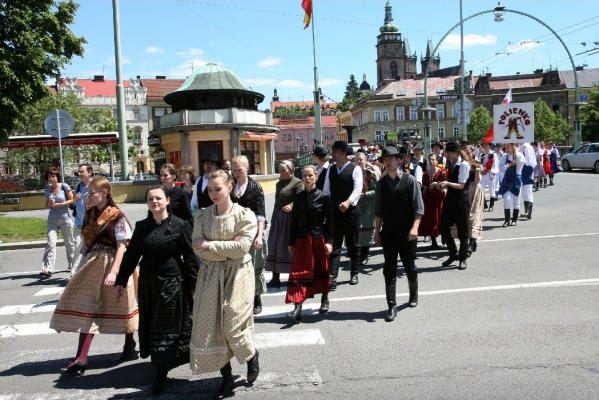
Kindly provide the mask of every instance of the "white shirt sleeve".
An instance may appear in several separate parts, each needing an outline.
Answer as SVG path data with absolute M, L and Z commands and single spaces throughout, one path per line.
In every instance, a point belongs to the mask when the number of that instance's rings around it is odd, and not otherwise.
M 422 185 L 423 172 L 421 166 L 417 164 L 416 163 L 415 170 L 415 174 L 414 176 L 420 185 Z
M 505 173 L 505 172 L 509 166 L 507 162 L 507 154 L 504 154 L 501 158 L 500 162 L 499 163 L 499 169 L 501 173 Z
M 127 218 L 122 218 L 115 224 L 114 229 L 115 237 L 117 241 L 131 239 L 132 235 L 132 231 L 130 226 L 126 219 Z
M 194 189 L 191 201 L 191 206 L 192 210 L 198 208 L 198 186 L 199 180 L 202 178 L 197 178 L 197 179 L 194 185 L 195 186 Z
M 524 166 L 526 162 L 526 158 L 525 157 L 522 153 L 518 152 L 516 154 L 516 173 L 519 175 L 521 175 L 523 167 Z
M 357 206 L 359 200 L 361 196 L 363 185 L 363 176 L 361 168 L 356 166 L 354 170 L 352 175 L 354 183 L 354 188 L 352 192 L 349 197 L 350 201 L 353 206 Z
M 323 192 L 330 195 L 330 186 L 329 175 L 331 168 L 336 168 L 336 165 L 330 165 L 326 172 L 325 181 L 323 187 Z
M 468 181 L 470 169 L 470 165 L 469 163 L 462 160 L 462 161 L 459 168 L 458 183 L 464 183 Z

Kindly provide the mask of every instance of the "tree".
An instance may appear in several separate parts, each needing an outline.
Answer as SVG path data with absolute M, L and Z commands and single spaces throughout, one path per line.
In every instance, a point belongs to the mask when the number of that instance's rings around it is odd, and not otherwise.
M 338 109 L 343 112 L 348 110 L 356 104 L 361 99 L 362 95 L 360 91 L 359 87 L 354 75 L 351 73 L 342 102 L 338 104 Z
M 79 6 L 72 0 L 58 2 L 53 0 L 5 0 L 0 3 L 0 86 L 2 90 L 0 97 L 0 142 L 5 141 L 15 127 L 17 118 L 26 107 L 45 97 L 49 96 L 50 92 L 45 83 L 52 78 L 59 78 L 61 69 L 75 56 L 82 56 L 84 51 L 83 46 L 86 42 L 85 38 L 75 36 L 67 26 L 74 22 L 75 13 Z
M 538 97 L 534 104 L 534 125 L 534 139 L 537 141 L 541 141 L 548 142 L 553 141 L 559 145 L 564 143 L 567 137 L 570 128 L 567 123 L 558 112 L 552 112 L 545 101 Z
M 599 142 L 599 87 L 595 87 L 590 89 L 589 96 L 588 105 L 583 106 L 581 110 L 583 114 L 581 119 L 582 123 L 582 141 Z
M 493 121 L 488 110 L 484 106 L 480 105 L 474 110 L 470 114 L 470 123 L 467 124 L 468 141 L 471 143 L 478 143 L 480 138 L 484 137 L 487 133 Z

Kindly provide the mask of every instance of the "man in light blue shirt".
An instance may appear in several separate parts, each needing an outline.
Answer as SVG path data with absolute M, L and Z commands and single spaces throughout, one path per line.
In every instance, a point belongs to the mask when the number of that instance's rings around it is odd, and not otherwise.
M 82 256 L 80 253 L 83 242 L 81 233 L 85 211 L 86 211 L 85 202 L 85 197 L 87 194 L 89 182 L 90 182 L 93 175 L 93 167 L 89 164 L 80 164 L 77 173 L 80 181 L 76 186 L 74 190 L 74 195 L 73 199 L 76 205 L 75 216 L 75 255 L 76 259 L 71 272 L 71 277 L 75 272 L 79 265 Z

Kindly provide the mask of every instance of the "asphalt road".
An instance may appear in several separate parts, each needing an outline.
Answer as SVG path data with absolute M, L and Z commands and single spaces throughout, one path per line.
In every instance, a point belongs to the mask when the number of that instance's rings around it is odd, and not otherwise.
M 383 321 L 386 310 L 381 251 L 375 248 L 357 286 L 349 286 L 348 260 L 343 258 L 340 287 L 331 296 L 331 312 L 323 316 L 313 313 L 320 299 L 307 301 L 302 324 L 288 325 L 282 316 L 293 307 L 284 304 L 284 291 L 264 296 L 264 313 L 256 319 L 257 344 L 260 350 L 261 374 L 253 387 L 245 387 L 245 366 L 232 362 L 238 380 L 234 398 L 245 399 L 422 399 L 455 399 L 474 398 L 507 399 L 599 399 L 599 270 L 596 263 L 599 240 L 599 175 L 586 172 L 559 173 L 554 186 L 536 192 L 532 220 L 519 222 L 517 227 L 501 228 L 503 214 L 500 203 L 493 213 L 485 213 L 484 234 L 465 271 L 439 267 L 448 254 L 444 250 L 427 253 L 425 243 L 419 244 L 420 300 L 417 309 L 406 308 L 407 283 L 402 270 L 398 275 L 398 302 L 402 304 L 395 323 Z M 46 327 L 67 273 L 57 273 L 51 280 L 38 280 L 43 249 L 0 251 L 0 399 L 68 399 L 147 398 L 154 372 L 148 359 L 121 363 L 115 361 L 122 348 L 123 337 L 99 334 L 91 347 L 88 370 L 84 376 L 61 378 L 58 372 L 76 352 L 77 335 L 72 333 L 53 334 Z M 162 398 L 211 399 L 219 384 L 218 374 L 192 376 L 186 365 L 170 372 L 169 388 Z M 124 207 L 127 216 L 144 216 L 143 204 Z M 64 250 L 58 249 L 58 262 L 64 265 Z M 268 208 L 272 208 L 272 195 L 268 195 Z

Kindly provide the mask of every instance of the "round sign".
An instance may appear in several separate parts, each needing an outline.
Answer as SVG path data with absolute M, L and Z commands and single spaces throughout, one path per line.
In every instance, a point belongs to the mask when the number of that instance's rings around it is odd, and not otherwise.
M 64 138 L 68 136 L 73 131 L 74 127 L 74 122 L 73 118 L 67 111 L 61 110 L 56 110 L 50 112 L 46 117 L 44 121 L 44 128 L 53 138 L 58 138 L 60 134 L 60 138 Z
M 464 103 L 466 114 L 468 114 L 472 111 L 472 107 L 473 105 L 471 100 L 466 97 L 464 99 Z M 455 102 L 455 109 L 459 114 L 461 111 L 461 100 Z

